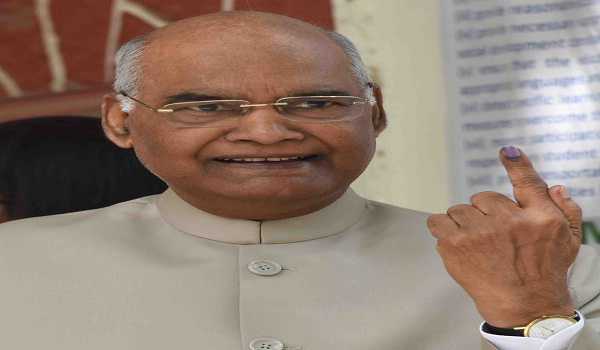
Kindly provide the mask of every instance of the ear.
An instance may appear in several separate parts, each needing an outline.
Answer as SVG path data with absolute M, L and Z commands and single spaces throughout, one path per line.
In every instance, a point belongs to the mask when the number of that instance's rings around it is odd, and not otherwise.
M 383 106 L 383 98 L 382 94 L 381 89 L 378 85 L 373 83 L 373 87 L 372 87 L 375 99 L 376 99 L 376 103 L 373 107 L 372 112 L 372 123 L 377 137 L 387 126 L 387 118 L 386 113 Z
M 108 94 L 103 97 L 102 110 L 102 127 L 106 136 L 116 145 L 122 148 L 133 148 L 133 143 L 128 126 L 129 120 L 129 114 L 123 111 L 122 111 L 120 103 L 114 94 Z

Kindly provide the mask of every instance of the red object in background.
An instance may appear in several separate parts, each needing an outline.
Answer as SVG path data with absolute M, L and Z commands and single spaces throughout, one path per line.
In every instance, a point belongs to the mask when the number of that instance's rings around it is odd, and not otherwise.
M 106 1 L 88 0 L 61 0 L 51 2 L 50 10 L 56 35 L 60 38 L 60 49 L 65 63 L 67 82 L 67 90 L 76 90 L 83 87 L 96 85 L 104 81 L 102 68 L 104 64 L 104 51 L 110 23 L 110 10 Z
M 180 19 L 210 13 L 221 11 L 221 0 L 204 0 L 200 1 L 186 0 L 171 1 L 157 0 L 144 0 L 137 3 L 142 3 L 147 10 L 158 15 L 167 22 L 171 22 Z M 134 37 L 138 36 L 153 30 L 154 27 L 135 16 L 125 13 L 123 19 L 123 24 L 119 44 L 122 44 Z
M 26 0 L 0 0 L 0 68 L 17 87 L 11 89 L 5 77 L 0 76 L 0 122 L 8 120 L 42 114 L 47 115 L 54 113 L 75 114 L 92 111 L 99 114 L 99 106 L 90 105 L 90 93 L 100 95 L 103 91 L 110 92 L 110 69 L 106 57 L 111 57 L 109 41 L 114 40 L 113 47 L 117 47 L 125 41 L 154 29 L 158 22 L 164 23 L 183 18 L 219 11 L 225 3 L 232 3 L 235 10 L 252 10 L 278 13 L 301 19 L 328 29 L 334 29 L 331 0 L 312 0 L 308 1 L 292 0 L 181 0 L 175 1 L 153 0 L 48 0 L 44 1 Z M 48 46 L 54 49 L 54 69 L 51 69 Z M 58 107 L 57 101 L 73 101 L 72 108 L 67 104 Z M 63 85 L 58 83 L 52 91 L 52 81 L 64 81 Z M 124 11 L 112 11 L 116 3 Z M 111 29 L 118 35 L 109 40 Z M 63 67 L 65 74 L 58 76 Z M 48 32 L 48 22 L 52 30 Z M 75 101 L 81 96 L 82 101 Z
M 0 0 L 0 67 L 11 75 L 20 88 L 30 94 L 42 93 L 48 90 L 52 78 L 47 63 L 47 59 L 40 32 L 40 27 L 34 9 L 34 0 Z M 8 95 L 4 89 L 0 88 L 0 98 Z

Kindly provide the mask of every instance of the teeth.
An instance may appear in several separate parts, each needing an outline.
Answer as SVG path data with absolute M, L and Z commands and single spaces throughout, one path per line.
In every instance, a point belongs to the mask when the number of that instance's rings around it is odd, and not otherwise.
M 279 161 L 296 160 L 302 158 L 300 157 L 289 157 L 287 158 L 267 158 L 267 161 Z
M 283 161 L 298 160 L 303 158 L 299 156 L 296 157 L 287 157 L 277 158 L 273 157 L 267 158 L 225 158 L 221 159 L 224 161 L 243 162 L 276 162 Z

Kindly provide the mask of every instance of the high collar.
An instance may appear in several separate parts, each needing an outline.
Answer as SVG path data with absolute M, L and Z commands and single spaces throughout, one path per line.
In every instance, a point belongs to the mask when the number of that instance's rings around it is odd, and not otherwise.
M 228 243 L 239 244 L 268 244 L 297 242 L 321 238 L 335 234 L 345 230 L 358 221 L 367 205 L 367 201 L 350 189 L 332 204 L 315 212 L 306 215 L 284 219 L 276 220 L 259 221 L 225 218 L 205 212 L 191 205 L 178 196 L 172 189 L 168 190 L 159 196 L 156 203 L 161 216 L 169 224 L 181 231 L 207 239 Z

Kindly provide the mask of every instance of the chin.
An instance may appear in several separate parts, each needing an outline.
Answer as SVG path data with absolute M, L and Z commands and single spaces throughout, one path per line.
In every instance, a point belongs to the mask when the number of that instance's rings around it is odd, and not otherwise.
M 219 192 L 221 196 L 234 199 L 243 200 L 247 200 L 259 202 L 283 202 L 293 200 L 302 200 L 311 199 L 317 197 L 321 197 L 336 192 L 336 188 L 323 183 L 317 184 L 313 183 L 301 184 L 287 184 L 282 181 L 281 183 L 259 184 L 248 186 L 231 186 Z

